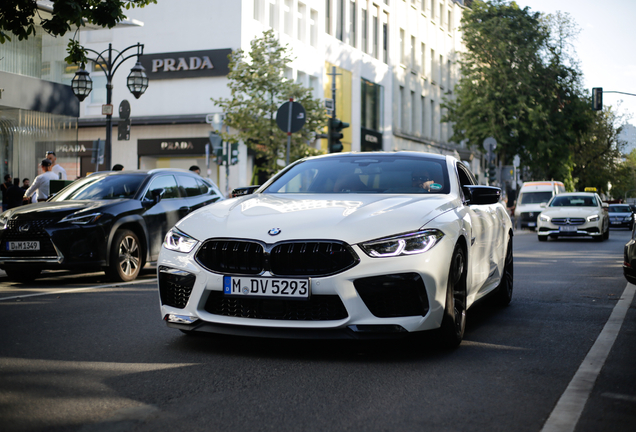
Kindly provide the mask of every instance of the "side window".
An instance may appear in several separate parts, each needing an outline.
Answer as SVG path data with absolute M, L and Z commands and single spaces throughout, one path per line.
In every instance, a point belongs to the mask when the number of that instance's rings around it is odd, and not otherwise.
M 178 178 L 179 186 L 181 190 L 183 196 L 190 197 L 199 196 L 201 192 L 199 185 L 196 178 L 188 176 L 179 175 Z
M 197 183 L 199 188 L 200 194 L 204 195 L 209 193 L 210 188 L 203 180 L 197 179 Z
M 152 192 L 150 191 L 161 188 L 165 190 L 164 194 L 162 199 L 179 198 L 179 192 L 177 184 L 174 176 L 170 175 L 166 175 L 153 179 L 147 192 L 144 199 L 153 199 Z
M 460 161 L 457 165 L 457 170 L 459 179 L 461 186 L 474 185 L 475 183 L 473 176 L 468 171 L 463 165 Z

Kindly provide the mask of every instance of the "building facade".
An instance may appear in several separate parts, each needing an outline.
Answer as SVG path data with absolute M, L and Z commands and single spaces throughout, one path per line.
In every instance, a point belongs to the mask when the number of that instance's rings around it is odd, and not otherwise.
M 251 183 L 254 161 L 244 144 L 238 146 L 238 163 L 227 170 L 205 154 L 212 126 L 205 121 L 219 111 L 210 98 L 229 98 L 227 53 L 237 49 L 250 50 L 250 42 L 269 29 L 274 29 L 281 43 L 289 46 L 292 62 L 284 75 L 313 89 L 315 97 L 331 99 L 334 78 L 336 116 L 351 126 L 344 130 L 344 151 L 413 150 L 457 155 L 470 161 L 470 152 L 451 141 L 452 127 L 441 122 L 443 99 L 452 97 L 458 71 L 457 56 L 462 49 L 459 24 L 464 6 L 460 0 L 246 0 L 227 2 L 220 0 L 191 0 L 185 4 L 176 0 L 166 0 L 130 12 L 130 17 L 144 23 L 139 27 L 82 31 L 80 43 L 100 53 L 110 45 L 118 51 L 137 43 L 145 45 L 141 61 L 149 78 L 149 88 L 138 100 L 126 88 L 127 71 L 134 65 L 135 59 L 128 60 L 113 80 L 114 123 L 111 164 L 120 163 L 126 168 L 187 167 L 197 165 L 225 191 Z M 102 111 L 106 93 L 105 76 L 95 64 L 86 65 L 93 79 L 93 92 L 81 105 L 78 142 L 88 148 L 95 139 L 105 139 L 105 121 Z M 124 99 L 129 102 L 131 127 L 127 139 L 118 139 L 118 106 Z M 327 140 L 318 140 L 312 144 L 327 151 Z M 87 162 L 83 172 L 92 171 Z

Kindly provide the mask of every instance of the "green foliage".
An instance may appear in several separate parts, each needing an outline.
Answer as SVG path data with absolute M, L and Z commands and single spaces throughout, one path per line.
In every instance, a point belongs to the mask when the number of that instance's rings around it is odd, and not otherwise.
M 17 36 L 20 41 L 36 34 L 36 24 L 40 24 L 44 31 L 53 36 L 61 36 L 71 31 L 76 31 L 87 23 L 101 27 L 111 28 L 126 18 L 123 9 L 142 7 L 152 3 L 156 3 L 156 0 L 52 0 L 53 10 L 50 16 L 46 13 L 41 13 L 35 0 L 6 0 L 0 2 L 0 44 L 11 39 L 10 33 Z M 74 40 L 69 43 L 68 50 L 69 55 L 65 60 L 69 63 L 79 63 L 86 62 L 85 50 Z
M 281 46 L 272 29 L 264 32 L 263 36 L 252 41 L 250 52 L 246 55 L 241 49 L 231 52 L 229 67 L 230 71 L 228 75 L 231 98 L 212 98 L 213 102 L 225 113 L 225 124 L 237 131 L 237 133 L 222 133 L 223 139 L 232 142 L 243 141 L 256 155 L 257 160 L 261 161 L 258 167 L 262 174 L 267 177 L 279 170 L 278 160 L 286 158 L 287 134 L 279 129 L 275 120 L 275 115 L 281 104 L 292 98 L 303 105 L 306 112 L 306 123 L 299 132 L 292 134 L 290 157 L 290 161 L 322 153 L 306 144 L 326 125 L 327 116 L 321 100 L 312 97 L 312 90 L 283 77 L 284 69 L 292 60 L 287 53 L 287 47 Z
M 467 51 L 460 62 L 462 76 L 455 90 L 456 100 L 447 103 L 448 113 L 444 120 L 455 122 L 455 141 L 466 140 L 479 148 L 486 137 L 493 136 L 498 142 L 497 153 L 503 164 L 508 164 L 517 153 L 520 157 L 522 166 L 528 166 L 534 178 L 563 180 L 571 189 L 575 186 L 571 175 L 575 164 L 573 150 L 575 145 L 584 143 L 593 122 L 593 116 L 587 96 L 581 87 L 581 76 L 569 41 L 576 35 L 576 27 L 567 15 L 561 14 L 544 16 L 505 0 L 492 0 L 491 2 L 475 1 L 462 17 L 462 29 Z

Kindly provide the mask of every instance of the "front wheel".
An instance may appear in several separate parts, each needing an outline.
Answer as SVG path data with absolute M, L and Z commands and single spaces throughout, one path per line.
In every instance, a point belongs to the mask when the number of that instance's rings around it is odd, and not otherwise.
M 439 340 L 441 345 L 447 348 L 456 348 L 461 342 L 464 335 L 466 320 L 466 287 L 465 252 L 459 245 L 455 247 L 451 260 L 447 285 L 446 302 L 443 319 L 439 331 Z
M 505 257 L 502 277 L 500 283 L 495 292 L 495 302 L 501 306 L 507 306 L 512 299 L 513 290 L 514 272 L 513 245 L 512 238 L 510 236 Z M 539 237 L 540 240 L 543 237 Z
M 110 253 L 110 265 L 107 271 L 112 280 L 124 282 L 131 281 L 137 278 L 141 269 L 142 259 L 142 249 L 137 235 L 133 231 L 124 229 L 116 232 L 112 245 Z

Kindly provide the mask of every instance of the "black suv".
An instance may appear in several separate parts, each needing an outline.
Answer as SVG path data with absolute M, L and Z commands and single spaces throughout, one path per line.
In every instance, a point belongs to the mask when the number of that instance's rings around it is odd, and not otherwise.
M 43 269 L 104 270 L 115 281 L 133 281 L 145 263 L 157 260 L 165 234 L 177 221 L 193 210 L 222 199 L 222 194 L 213 182 L 189 171 L 174 169 L 158 169 L 149 171 L 127 171 L 99 172 L 75 181 L 46 202 L 24 205 L 0 214 L 0 268 L 4 269 L 10 279 L 24 281 L 37 277 Z

